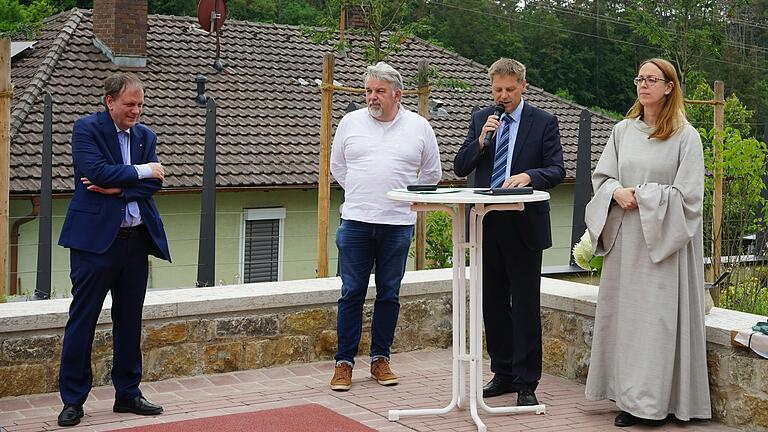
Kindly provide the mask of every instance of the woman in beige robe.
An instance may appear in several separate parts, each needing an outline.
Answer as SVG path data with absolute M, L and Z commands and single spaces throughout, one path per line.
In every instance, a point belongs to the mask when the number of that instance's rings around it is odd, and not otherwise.
M 702 221 L 704 182 L 703 150 L 699 134 L 685 119 L 682 94 L 674 67 L 666 60 L 652 59 L 642 63 L 635 81 L 638 98 L 625 119 L 615 126 L 593 174 L 594 196 L 586 208 L 586 223 L 596 254 L 604 256 L 598 299 L 586 395 L 589 400 L 611 399 L 622 412 L 615 419 L 616 426 L 629 426 L 639 423 L 660 425 L 671 413 L 681 420 L 711 417 L 706 357 Z

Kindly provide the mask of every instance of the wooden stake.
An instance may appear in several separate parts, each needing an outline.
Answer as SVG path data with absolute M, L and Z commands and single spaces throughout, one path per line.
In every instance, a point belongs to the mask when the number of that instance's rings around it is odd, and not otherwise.
M 714 118 L 715 134 L 713 146 L 713 157 L 715 168 L 713 175 L 714 189 L 713 187 L 712 236 L 711 271 L 711 281 L 716 281 L 721 271 L 721 256 L 722 244 L 721 246 L 723 199 L 723 157 L 722 153 L 724 122 L 724 83 L 721 81 L 715 81 L 714 86 Z M 712 295 L 715 306 L 719 306 L 719 299 L 720 295 L 719 290 L 712 290 Z
M 332 116 L 332 107 L 334 64 L 334 55 L 330 53 L 324 56 L 323 65 L 323 76 L 321 90 L 321 109 L 320 142 L 318 176 L 318 187 L 317 260 L 317 278 L 323 278 L 328 276 L 328 247 L 330 184 L 330 159 Z
M 339 30 L 339 40 L 340 44 L 345 48 L 342 48 L 346 51 L 345 29 L 346 27 L 346 15 L 345 2 L 341 0 L 340 5 Z
M 9 161 L 10 149 L 10 110 L 12 95 L 12 87 L 10 73 L 10 62 L 11 58 L 10 49 L 11 42 L 9 38 L 1 38 L 0 43 L 0 295 L 7 295 L 8 279 L 8 257 L 9 235 L 9 189 L 10 167 Z
M 426 246 L 426 212 L 418 212 L 415 230 L 415 266 L 416 270 L 423 270 L 426 266 L 426 260 L 425 256 Z M 420 115 L 429 120 L 428 103 L 431 90 L 427 76 L 428 63 L 425 59 L 418 62 L 418 111 Z

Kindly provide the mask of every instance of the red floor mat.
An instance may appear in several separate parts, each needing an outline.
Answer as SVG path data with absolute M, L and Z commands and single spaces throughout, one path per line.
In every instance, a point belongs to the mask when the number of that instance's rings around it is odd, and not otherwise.
M 118 430 L 122 432 L 232 432 L 375 432 L 375 430 L 339 414 L 322 406 L 314 404 L 307 404 L 283 408 L 181 421 L 122 429 Z

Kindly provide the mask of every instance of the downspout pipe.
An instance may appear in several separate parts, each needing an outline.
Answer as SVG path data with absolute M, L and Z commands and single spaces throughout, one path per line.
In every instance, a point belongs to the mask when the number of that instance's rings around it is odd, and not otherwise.
M 39 215 L 40 203 L 40 196 L 36 196 L 31 199 L 32 209 L 29 215 L 19 218 L 13 223 L 10 235 L 10 274 L 9 295 L 18 295 L 18 280 L 17 276 L 18 270 L 18 246 L 21 226 L 36 219 Z

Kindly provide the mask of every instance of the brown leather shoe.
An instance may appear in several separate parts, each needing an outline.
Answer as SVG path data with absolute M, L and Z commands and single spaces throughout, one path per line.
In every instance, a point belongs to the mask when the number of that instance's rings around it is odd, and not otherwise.
M 330 383 L 331 389 L 335 391 L 347 391 L 351 388 L 352 384 L 352 371 L 353 369 L 351 365 L 347 363 L 342 362 L 336 365 L 334 375 Z
M 398 382 L 398 377 L 390 370 L 389 362 L 386 358 L 380 357 L 371 363 L 371 377 L 375 379 L 380 385 L 389 386 L 396 385 Z

